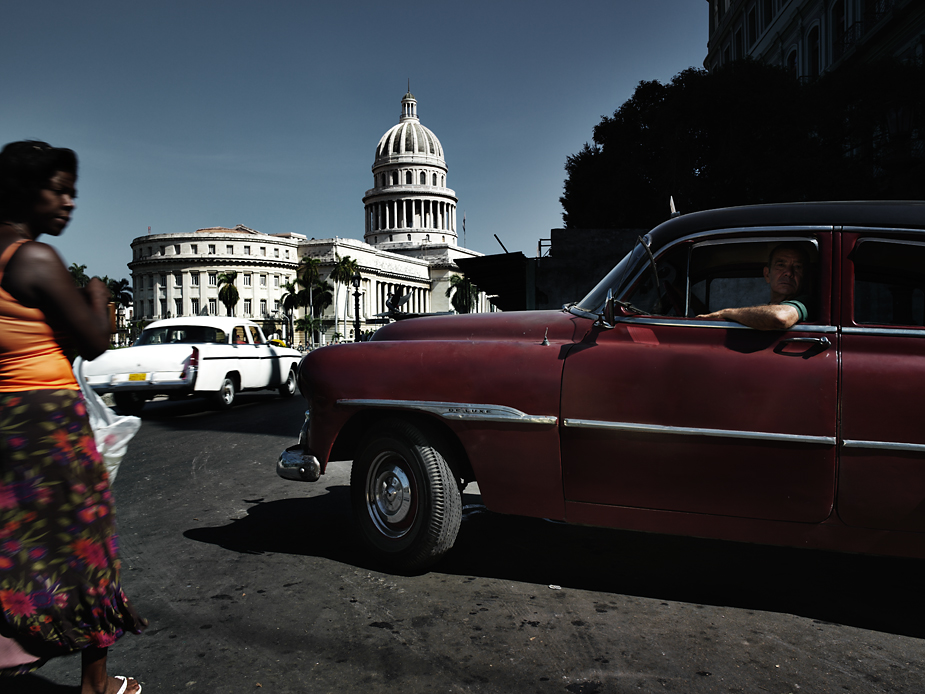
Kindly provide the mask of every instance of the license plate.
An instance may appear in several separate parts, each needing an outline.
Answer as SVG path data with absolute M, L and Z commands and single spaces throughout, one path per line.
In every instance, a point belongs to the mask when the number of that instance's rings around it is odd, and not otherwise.
M 133 373 L 129 375 L 128 381 L 146 381 L 146 373 Z

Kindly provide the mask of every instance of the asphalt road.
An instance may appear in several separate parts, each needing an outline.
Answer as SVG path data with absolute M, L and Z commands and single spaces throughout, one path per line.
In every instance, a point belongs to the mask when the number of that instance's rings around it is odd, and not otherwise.
M 432 572 L 408 577 L 381 572 L 369 560 L 352 528 L 348 495 L 349 463 L 335 463 L 317 484 L 286 482 L 275 475 L 277 452 L 295 441 L 304 402 L 261 393 L 244 394 L 231 412 L 204 411 L 198 402 L 149 403 L 115 486 L 126 591 L 151 624 L 143 636 L 125 636 L 110 652 L 110 672 L 138 677 L 146 693 L 485 692 L 600 694 L 615 692 L 909 692 L 925 692 L 925 562 L 855 556 L 575 527 L 484 512 L 477 494 L 465 494 L 466 513 L 457 547 Z M 75 656 L 51 661 L 37 675 L 0 683 L 3 692 L 75 692 L 80 660 Z

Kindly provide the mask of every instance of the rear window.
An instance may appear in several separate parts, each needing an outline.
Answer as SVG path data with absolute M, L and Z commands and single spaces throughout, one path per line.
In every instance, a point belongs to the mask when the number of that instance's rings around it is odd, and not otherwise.
M 179 325 L 175 326 L 164 326 L 145 329 L 134 345 L 140 346 L 147 345 L 184 343 L 188 344 L 205 343 L 223 344 L 227 342 L 227 336 L 225 332 L 216 328 L 205 326 L 188 326 Z
M 890 241 L 875 239 L 862 239 L 855 248 L 850 257 L 854 264 L 854 319 L 857 324 L 896 326 L 925 326 L 925 246 L 912 242 Z

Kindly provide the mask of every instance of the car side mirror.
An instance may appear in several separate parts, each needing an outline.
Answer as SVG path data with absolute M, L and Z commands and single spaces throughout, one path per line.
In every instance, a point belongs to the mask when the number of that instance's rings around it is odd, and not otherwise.
M 615 319 L 618 314 L 622 314 L 622 307 L 615 301 L 612 289 L 608 289 L 604 306 L 596 324 L 606 329 L 610 329 L 614 327 L 615 323 Z

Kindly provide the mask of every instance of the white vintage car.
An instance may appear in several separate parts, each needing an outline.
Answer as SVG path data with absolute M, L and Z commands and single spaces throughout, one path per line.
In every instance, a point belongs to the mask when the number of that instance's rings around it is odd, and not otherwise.
M 127 413 L 139 413 L 147 400 L 161 394 L 175 396 L 198 395 L 211 397 L 220 408 L 228 409 L 232 406 L 239 391 L 278 388 L 281 396 L 288 397 L 295 394 L 297 369 L 302 353 L 267 341 L 259 325 L 251 321 L 232 317 L 190 317 L 159 320 L 148 325 L 132 347 L 108 351 L 83 365 L 84 375 L 89 385 L 99 394 L 113 393 L 116 405 Z

